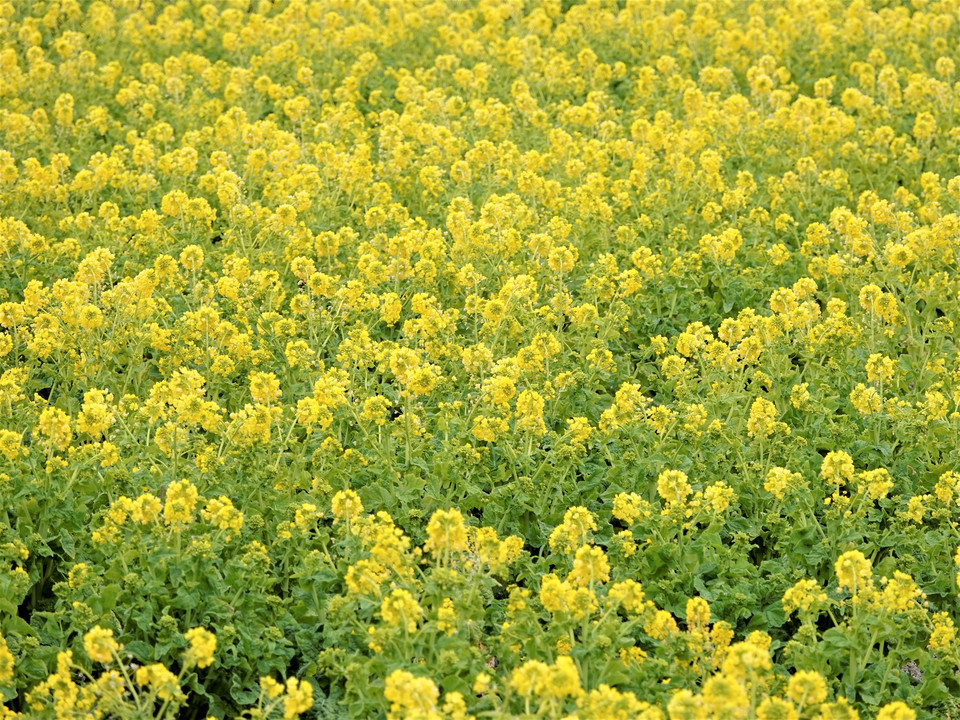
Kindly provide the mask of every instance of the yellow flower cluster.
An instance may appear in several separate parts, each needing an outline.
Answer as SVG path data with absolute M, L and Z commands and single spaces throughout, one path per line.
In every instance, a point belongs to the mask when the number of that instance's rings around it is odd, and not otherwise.
M 960 489 L 960 74 L 960 0 L 0 0 L 0 718 L 247 717 L 526 718 L 684 720 L 936 720 L 957 716 Z

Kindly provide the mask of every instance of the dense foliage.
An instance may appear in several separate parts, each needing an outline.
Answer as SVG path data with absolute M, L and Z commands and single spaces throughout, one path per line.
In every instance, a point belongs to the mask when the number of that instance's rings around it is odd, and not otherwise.
M 592 720 L 923 720 L 960 718 L 958 563 L 960 559 L 960 353 L 960 129 L 960 1 L 710 0 L 6 0 L 0 9 L 0 718 L 387 718 L 402 720 L 529 717 Z

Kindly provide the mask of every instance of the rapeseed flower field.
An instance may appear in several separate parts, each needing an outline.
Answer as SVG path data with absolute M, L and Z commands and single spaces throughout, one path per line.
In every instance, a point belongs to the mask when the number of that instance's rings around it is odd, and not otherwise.
M 390 720 L 957 720 L 960 716 L 960 353 L 960 0 L 4 0 L 0 18 L 0 718 L 65 720 L 386 718 Z

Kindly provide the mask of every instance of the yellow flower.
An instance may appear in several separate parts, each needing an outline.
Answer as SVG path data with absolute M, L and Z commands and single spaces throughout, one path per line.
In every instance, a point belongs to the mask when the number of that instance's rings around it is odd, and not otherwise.
M 859 720 L 859 713 L 853 708 L 849 704 L 846 698 L 841 697 L 835 702 L 829 703 L 825 703 L 820 706 L 820 714 L 816 716 L 816 720 Z
M 746 686 L 733 677 L 721 672 L 709 678 L 703 685 L 702 696 L 706 705 L 716 713 L 733 712 L 749 706 L 749 700 Z
M 589 545 L 584 545 L 577 550 L 570 578 L 575 586 L 584 587 L 591 586 L 596 583 L 605 583 L 609 578 L 610 566 L 605 554 L 601 548 Z
M 202 266 L 205 260 L 203 249 L 197 245 L 189 245 L 181 251 L 179 259 L 182 266 L 189 271 L 194 272 L 198 271 Z M 164 212 L 170 214 L 165 208 Z
M 149 493 L 145 493 L 137 498 L 130 509 L 130 517 L 134 521 L 145 525 L 157 521 L 160 515 L 163 506 L 157 497 Z
M 72 588 L 79 588 L 85 583 L 89 576 L 90 568 L 86 563 L 76 563 L 69 572 L 68 577 L 68 585 Z
M 655 639 L 662 640 L 680 631 L 674 618 L 668 611 L 662 610 L 657 610 L 644 628 L 648 635 Z
M 243 525 L 244 515 L 234 507 L 230 499 L 225 496 L 221 497 L 207 501 L 206 506 L 201 512 L 203 519 L 222 530 L 229 531 L 227 537 L 230 538 L 230 533 L 239 533 Z
M 390 704 L 390 713 L 388 717 L 392 720 L 400 720 L 431 717 L 431 713 L 436 713 L 439 696 L 439 690 L 436 685 L 431 679 L 424 677 L 418 677 L 407 671 L 398 669 L 393 671 L 386 679 L 384 696 Z
M 929 495 L 919 495 L 909 498 L 905 514 L 908 519 L 915 523 L 921 523 L 927 510 L 925 503 L 933 497 Z
M 790 490 L 796 489 L 800 484 L 802 480 L 800 473 L 793 473 L 786 468 L 780 467 L 773 467 L 767 473 L 764 483 L 764 488 L 779 500 L 782 500 Z
M 635 554 L 638 546 L 634 540 L 633 533 L 629 530 L 624 530 L 615 534 L 611 540 L 611 547 L 617 549 L 625 557 L 629 558 Z
M 756 711 L 757 720 L 798 720 L 799 715 L 793 704 L 787 701 L 777 698 L 768 697 L 761 702 Z
M 880 604 L 890 612 L 901 613 L 907 611 L 915 605 L 914 601 L 923 595 L 910 576 L 899 571 L 894 571 L 892 579 L 882 579 L 884 586 L 880 596 Z
M 658 475 L 657 484 L 658 494 L 670 505 L 678 505 L 683 503 L 688 495 L 693 491 L 687 480 L 687 476 L 684 472 L 677 470 L 665 470 Z
M 467 550 L 467 534 L 462 515 L 459 510 L 451 509 L 446 511 L 440 510 L 434 512 L 427 526 L 427 532 L 428 538 L 424 549 L 430 552 L 448 554 L 452 552 L 461 552 Z
M 546 575 L 541 579 L 540 600 L 545 609 L 555 615 L 566 614 L 576 620 L 580 620 L 592 614 L 598 607 L 597 599 L 593 590 L 588 587 L 576 587 L 569 582 L 560 580 L 556 575 L 551 573 Z
M 261 689 L 268 699 L 275 699 L 281 696 L 284 691 L 284 685 L 273 678 L 269 676 L 262 676 L 259 682 Z
M 217 644 L 217 639 L 215 635 L 202 627 L 197 627 L 189 630 L 184 634 L 190 645 L 186 655 L 186 663 L 195 665 L 200 668 L 205 668 L 210 666 L 213 662 Z
M 135 676 L 136 681 L 140 686 L 147 687 L 162 701 L 171 701 L 177 698 L 182 698 L 183 695 L 176 676 L 161 664 L 157 663 L 143 666 L 137 669 Z
M 893 489 L 894 485 L 893 481 L 889 473 L 886 469 L 880 468 L 875 470 L 865 471 L 859 474 L 859 480 L 865 488 L 868 495 L 873 499 L 879 499 L 885 497 Z
M 517 398 L 517 429 L 522 432 L 529 432 L 533 435 L 538 436 L 542 435 L 547 431 L 543 417 L 544 399 L 539 393 L 525 389 Z
M 763 398 L 756 398 L 751 406 L 747 424 L 748 436 L 765 438 L 774 433 L 777 428 L 777 424 L 776 420 L 777 412 L 775 405 L 769 401 Z
M 810 395 L 807 383 L 797 385 L 794 385 L 791 389 L 790 401 L 792 406 L 797 409 L 803 409 L 810 403 Z
M 449 598 L 444 598 L 438 611 L 437 620 L 437 629 L 451 636 L 456 630 L 457 613 L 453 601 Z
M 784 611 L 789 614 L 798 610 L 805 613 L 810 612 L 815 612 L 827 602 L 828 597 L 816 581 L 809 579 L 799 581 L 785 592 L 782 599 Z
M 581 695 L 577 701 L 578 717 L 584 720 L 652 720 L 663 717 L 659 709 L 644 702 L 638 700 L 633 692 L 622 692 L 605 684 L 600 684 L 597 688 Z
M 703 493 L 703 497 L 715 513 L 719 515 L 724 513 L 736 500 L 736 496 L 734 490 L 722 480 L 712 484 L 705 489 Z
M 165 522 L 169 525 L 178 525 L 192 522 L 199 496 L 198 489 L 186 480 L 172 482 L 167 490 L 163 513 Z
M 561 655 L 549 669 L 541 693 L 547 697 L 560 699 L 567 697 L 576 697 L 582 692 L 579 674 L 575 664 L 569 656 Z
M 583 417 L 575 417 L 567 419 L 567 432 L 571 443 L 578 444 L 583 444 L 588 440 L 593 431 L 587 418 Z
M 705 599 L 698 597 L 688 599 L 686 606 L 686 619 L 689 630 L 698 629 L 702 630 L 707 628 L 710 618 L 710 607 Z
M 14 675 L 14 658 L 8 647 L 6 639 L 0 634 L 0 686 L 6 686 L 12 683 Z
M 823 459 L 820 473 L 822 478 L 827 481 L 836 484 L 842 485 L 851 480 L 854 474 L 854 465 L 852 459 L 846 452 L 840 451 L 830 451 Z
M 633 524 L 642 517 L 649 517 L 650 514 L 649 505 L 642 497 L 635 493 L 618 493 L 614 498 L 613 503 L 612 516 L 629 526 Z
M 858 383 L 856 387 L 852 390 L 849 397 L 856 410 L 863 415 L 868 415 L 880 412 L 883 406 L 883 398 L 875 388 L 865 386 L 863 383 Z
M 826 680 L 817 671 L 799 671 L 790 677 L 786 692 L 787 696 L 802 709 L 825 701 L 827 696 L 827 687 Z
M 573 552 L 588 540 L 590 532 L 597 530 L 596 517 L 583 506 L 574 506 L 567 509 L 564 515 L 563 523 L 555 528 L 549 539 L 549 544 L 552 549 L 561 549 L 565 552 Z
M 252 400 L 257 403 L 263 405 L 270 405 L 278 401 L 282 394 L 279 383 L 276 377 L 273 373 L 261 372 L 252 372 L 249 379 Z
M 386 397 L 379 395 L 374 395 L 367 398 L 364 402 L 361 416 L 365 419 L 374 423 L 379 426 L 386 425 L 388 411 L 392 404 Z
M 93 330 L 99 328 L 103 323 L 103 313 L 99 308 L 91 304 L 86 304 L 80 310 L 78 320 L 81 327 L 86 330 Z
M 871 562 L 860 551 L 852 550 L 844 553 L 838 558 L 835 564 L 835 570 L 840 588 L 847 588 L 854 594 L 865 588 L 872 578 Z
M 580 678 L 572 659 L 568 656 L 560 656 L 553 665 L 534 660 L 527 661 L 521 666 L 513 670 L 510 680 L 510 686 L 522 697 L 561 698 L 579 695 L 581 691 Z
M 299 681 L 295 678 L 288 678 L 285 685 L 285 693 L 283 701 L 283 718 L 286 720 L 292 720 L 313 707 L 313 687 L 309 682 L 303 681 Z
M 410 633 L 415 632 L 420 618 L 423 612 L 421 607 L 407 590 L 399 588 L 393 590 L 382 602 L 380 612 L 381 616 L 385 622 L 392 626 L 403 627 Z
M 41 433 L 46 436 L 50 444 L 55 448 L 62 451 L 70 445 L 73 435 L 69 416 L 57 407 L 46 407 L 39 417 L 38 427 Z
M 883 706 L 876 716 L 876 720 L 916 720 L 916 712 L 913 710 L 902 701 L 894 701 Z
M 23 438 L 23 434 L 5 429 L 0 429 L 0 452 L 9 460 L 14 460 L 21 456 L 24 451 L 22 444 Z
M 914 137 L 921 141 L 930 139 L 936 134 L 937 128 L 936 120 L 933 115 L 928 112 L 919 112 L 914 119 L 913 132 Z M 896 720 L 904 720 L 898 716 Z
M 611 585 L 608 592 L 608 597 L 616 601 L 628 612 L 633 613 L 637 613 L 644 609 L 645 605 L 644 601 L 645 595 L 641 584 L 631 579 L 630 579 Z
M 472 690 L 476 695 L 481 695 L 488 690 L 493 679 L 486 673 L 481 672 L 475 677 Z
M 113 639 L 113 631 L 109 629 L 105 629 L 99 626 L 96 626 L 84 635 L 84 649 L 87 654 L 93 661 L 105 664 L 111 662 L 114 655 L 119 651 L 120 645 Z
M 350 489 L 345 490 L 339 491 L 333 496 L 331 509 L 335 522 L 344 522 L 348 524 L 360 517 L 363 510 L 363 505 L 357 493 Z
M 509 377 L 505 376 L 495 376 L 485 381 L 483 386 L 485 395 L 492 403 L 498 406 L 503 407 L 507 406 L 516 393 L 516 387 L 513 380 Z
M 667 709 L 670 720 L 698 720 L 707 716 L 707 708 L 704 707 L 704 703 L 702 698 L 694 695 L 692 691 L 685 689 L 674 691 L 667 705 Z
M 475 438 L 482 441 L 493 443 L 497 441 L 498 437 L 507 434 L 509 427 L 507 421 L 501 418 L 493 417 L 475 416 L 473 422 L 472 434 Z
M 955 640 L 957 633 L 954 623 L 947 613 L 943 612 L 937 612 L 932 615 L 933 628 L 929 642 L 929 648 L 935 651 L 943 651 L 948 649 Z
M 896 367 L 896 361 L 886 357 L 879 353 L 872 353 L 869 357 L 865 366 L 869 382 L 879 384 L 883 384 L 890 383 L 893 379 Z
M 386 568 L 380 563 L 372 559 L 362 559 L 348 568 L 345 578 L 345 582 L 350 593 L 377 595 L 382 583 L 388 575 Z

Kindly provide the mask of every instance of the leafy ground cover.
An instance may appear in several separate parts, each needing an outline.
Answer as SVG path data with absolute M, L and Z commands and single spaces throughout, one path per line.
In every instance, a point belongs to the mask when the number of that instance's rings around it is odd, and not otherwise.
M 959 718 L 960 368 L 956 339 L 960 310 L 959 2 L 935 1 L 439 0 L 7 0 L 0 10 L 0 718 L 302 718 L 654 720 L 923 720 Z

